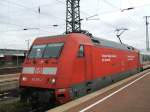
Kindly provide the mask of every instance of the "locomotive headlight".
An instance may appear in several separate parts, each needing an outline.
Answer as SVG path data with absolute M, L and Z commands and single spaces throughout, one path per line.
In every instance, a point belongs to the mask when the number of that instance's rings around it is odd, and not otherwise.
M 22 77 L 22 80 L 25 81 L 28 79 L 26 77 Z
M 49 80 L 49 83 L 54 84 L 56 83 L 56 79 L 54 78 L 53 78 Z

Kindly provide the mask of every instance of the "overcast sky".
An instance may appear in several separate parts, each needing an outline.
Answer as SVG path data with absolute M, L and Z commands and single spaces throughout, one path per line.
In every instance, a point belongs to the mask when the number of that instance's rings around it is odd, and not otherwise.
M 66 8 L 65 4 L 65 0 L 0 0 L 0 9 L 1 7 L 0 14 L 0 48 L 27 49 L 27 40 L 29 40 L 31 45 L 33 40 L 37 37 L 44 36 L 49 36 L 54 35 L 61 34 L 65 32 L 65 12 Z M 117 38 L 116 39 L 116 35 L 115 28 L 127 28 L 128 30 L 121 37 L 123 43 L 133 46 L 140 49 L 145 49 L 145 21 L 144 16 L 150 16 L 150 0 L 80 0 L 81 12 L 81 18 L 83 18 L 82 25 L 82 29 L 87 30 L 97 37 L 115 41 L 119 42 Z M 126 10 L 122 12 L 121 10 L 125 9 L 131 7 L 135 8 L 132 10 Z M 38 11 L 39 6 L 41 12 L 39 15 Z M 91 16 L 95 16 L 90 18 L 88 20 L 85 19 Z M 59 25 L 56 27 L 52 26 L 54 25 Z M 29 30 L 23 30 L 27 28 Z M 150 18 L 149 21 L 150 23 Z

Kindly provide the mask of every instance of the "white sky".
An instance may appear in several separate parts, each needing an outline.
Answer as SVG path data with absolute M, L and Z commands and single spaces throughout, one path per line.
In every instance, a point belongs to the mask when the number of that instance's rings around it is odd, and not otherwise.
M 0 14 L 0 48 L 27 49 L 27 41 L 25 40 L 30 40 L 30 45 L 36 37 L 43 36 L 61 34 L 65 32 L 65 12 L 66 8 L 65 4 L 65 0 L 0 0 L 0 9 L 1 7 Z M 82 29 L 87 30 L 95 36 L 102 38 L 119 42 L 115 35 L 115 29 L 124 27 L 130 29 L 124 33 L 121 37 L 122 41 L 126 44 L 131 45 L 140 49 L 145 49 L 145 20 L 143 16 L 150 16 L 150 0 L 80 0 L 81 12 L 81 18 L 83 18 L 82 25 Z M 121 12 L 121 9 L 129 8 L 130 7 L 135 7 L 135 9 L 127 11 Z M 86 21 L 85 18 L 94 15 L 98 15 L 89 19 L 97 19 L 95 20 L 90 20 Z M 38 8 L 40 5 L 41 11 L 40 15 L 38 12 Z M 56 27 L 53 27 L 55 24 L 60 26 Z M 24 29 L 30 29 L 28 30 L 22 30 Z M 150 18 L 149 21 L 150 23 Z

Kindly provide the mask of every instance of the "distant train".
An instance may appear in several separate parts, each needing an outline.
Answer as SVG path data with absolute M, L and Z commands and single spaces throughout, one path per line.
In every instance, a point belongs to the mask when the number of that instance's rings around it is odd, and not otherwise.
M 21 100 L 34 102 L 51 103 L 56 102 L 62 104 L 97 90 L 112 83 L 132 75 L 150 66 L 150 54 L 146 53 L 140 53 L 140 51 L 130 46 L 102 39 L 96 38 L 92 38 L 84 34 L 78 33 L 70 33 L 70 34 L 47 37 L 37 38 L 34 42 L 23 65 L 23 69 L 20 78 Z

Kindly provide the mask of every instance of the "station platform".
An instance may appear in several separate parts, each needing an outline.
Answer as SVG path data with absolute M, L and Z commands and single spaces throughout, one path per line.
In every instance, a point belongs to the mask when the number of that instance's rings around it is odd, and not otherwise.
M 144 70 L 146 71 L 137 74 L 121 81 L 114 84 L 98 91 L 90 94 L 81 98 L 75 100 L 63 105 L 53 109 L 52 109 L 47 112 L 150 112 L 150 70 Z

